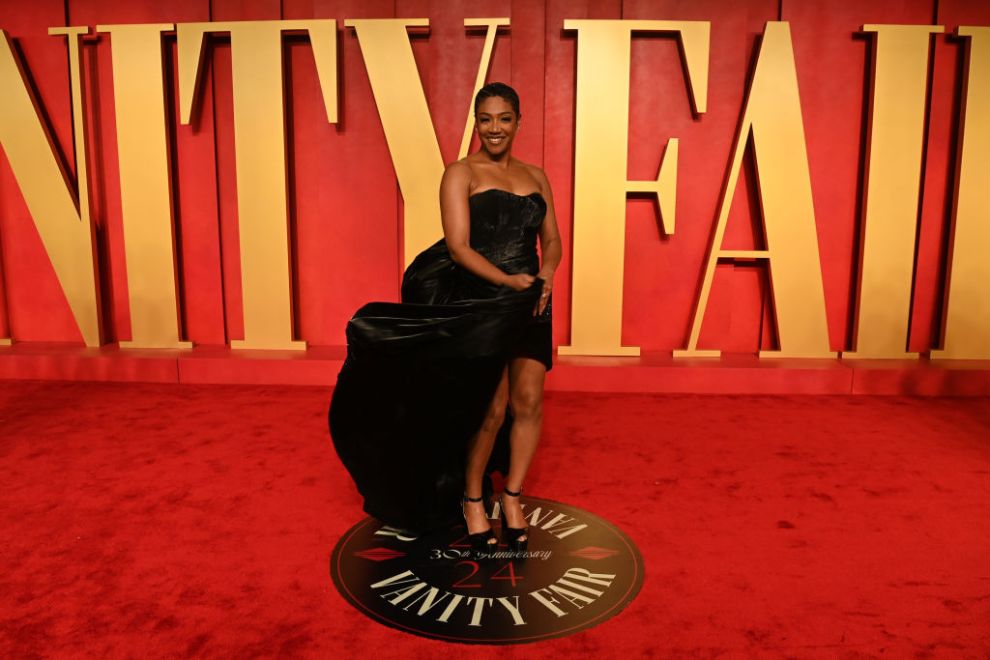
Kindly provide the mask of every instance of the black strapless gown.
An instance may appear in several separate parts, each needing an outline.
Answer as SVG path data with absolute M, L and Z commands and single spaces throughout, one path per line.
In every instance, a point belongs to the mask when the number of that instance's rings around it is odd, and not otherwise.
M 400 303 L 372 302 L 360 308 L 346 326 L 348 353 L 334 389 L 329 412 L 329 429 L 338 454 L 364 498 L 364 511 L 388 525 L 424 531 L 439 528 L 461 520 L 460 499 L 464 489 L 465 458 L 469 440 L 480 427 L 505 365 L 514 356 L 532 357 L 551 370 L 551 304 L 538 316 L 532 316 L 544 283 L 539 278 L 524 292 L 490 283 L 453 263 L 443 238 L 417 256 L 404 273 Z M 536 239 L 546 212 L 546 202 L 538 192 L 523 196 L 499 189 L 489 189 L 469 196 L 471 247 L 507 273 L 539 273 Z M 485 482 L 486 494 L 491 492 L 491 472 L 507 473 L 511 415 L 509 411 L 497 437 Z

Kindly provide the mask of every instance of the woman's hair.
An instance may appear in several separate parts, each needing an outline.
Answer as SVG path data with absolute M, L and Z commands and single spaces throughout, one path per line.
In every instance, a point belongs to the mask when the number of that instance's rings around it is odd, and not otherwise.
M 492 97 L 500 97 L 507 101 L 511 106 L 517 117 L 521 117 L 519 106 L 519 97 L 515 90 L 507 84 L 500 82 L 493 82 L 485 85 L 479 90 L 475 98 L 474 107 L 475 114 L 477 114 L 480 104 L 486 99 Z

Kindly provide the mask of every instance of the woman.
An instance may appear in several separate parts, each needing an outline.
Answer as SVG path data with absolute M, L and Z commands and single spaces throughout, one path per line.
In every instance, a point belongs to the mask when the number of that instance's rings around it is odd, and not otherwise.
M 403 274 L 402 303 L 372 303 L 361 308 L 347 325 L 348 357 L 338 377 L 329 415 L 331 433 L 340 458 L 353 476 L 368 513 L 392 526 L 423 531 L 453 523 L 458 501 L 474 549 L 489 550 L 498 544 L 487 518 L 484 496 L 491 490 L 490 472 L 498 471 L 506 476 L 501 502 L 503 534 L 512 551 L 526 550 L 528 535 L 518 497 L 540 436 L 543 382 L 551 366 L 551 296 L 553 275 L 562 255 L 550 187 L 543 170 L 512 157 L 511 148 L 520 125 L 519 96 L 506 84 L 492 83 L 482 88 L 475 97 L 475 128 L 482 144 L 479 150 L 447 167 L 439 187 L 444 238 L 420 254 Z M 543 257 L 542 267 L 535 248 L 538 235 Z

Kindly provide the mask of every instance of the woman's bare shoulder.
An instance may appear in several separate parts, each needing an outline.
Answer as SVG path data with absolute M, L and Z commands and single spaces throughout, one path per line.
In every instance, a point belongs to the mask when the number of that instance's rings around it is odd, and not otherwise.
M 544 171 L 541 167 L 516 159 L 526 170 L 541 186 L 541 187 L 547 184 L 547 178 Z
M 441 184 L 448 183 L 464 185 L 468 185 L 472 178 L 472 170 L 466 159 L 461 159 L 449 163 L 445 168 Z
M 471 167 L 467 156 L 449 163 L 445 166 L 445 172 L 449 171 L 460 172 L 471 172 Z

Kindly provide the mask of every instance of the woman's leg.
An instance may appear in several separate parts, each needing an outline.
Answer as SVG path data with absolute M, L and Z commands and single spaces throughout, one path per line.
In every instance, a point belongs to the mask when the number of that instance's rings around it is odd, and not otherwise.
M 518 492 L 522 487 L 540 438 L 542 423 L 542 403 L 546 368 L 540 361 L 530 358 L 521 357 L 512 359 L 509 366 L 509 401 L 514 419 L 510 436 L 510 448 L 511 452 L 509 473 L 506 478 L 505 489 Z M 505 497 L 503 501 L 508 527 L 521 528 L 526 525 L 518 497 Z
M 503 372 L 502 377 L 490 404 L 481 426 L 469 442 L 466 462 L 465 483 L 465 495 L 473 498 L 482 497 L 482 482 L 497 433 L 504 420 L 506 407 L 509 396 L 508 366 Z M 464 508 L 469 533 L 484 532 L 489 526 L 483 501 L 476 503 L 465 503 Z

